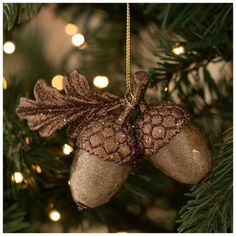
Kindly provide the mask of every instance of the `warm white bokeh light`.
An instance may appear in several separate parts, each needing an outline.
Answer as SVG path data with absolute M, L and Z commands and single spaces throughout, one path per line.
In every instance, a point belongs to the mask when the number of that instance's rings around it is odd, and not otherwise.
M 63 147 L 63 152 L 65 155 L 69 155 L 72 151 L 73 153 L 73 148 L 69 145 L 68 144 L 64 144 Z
M 25 143 L 28 144 L 30 143 L 30 141 L 29 137 L 26 137 L 25 139 Z
M 78 33 L 74 35 L 73 35 L 72 39 L 72 43 L 73 45 L 78 47 L 84 44 L 85 43 L 85 39 L 83 35 Z
M 66 34 L 71 36 L 77 33 L 78 32 L 78 28 L 77 25 L 69 23 L 65 26 L 65 32 Z
M 6 54 L 10 54 L 14 53 L 15 49 L 15 44 L 13 42 L 9 41 L 8 41 L 6 42 L 5 42 L 3 46 L 3 50 Z
M 3 76 L 3 89 L 7 89 L 7 81 Z
M 58 221 L 61 217 L 60 213 L 56 210 L 53 210 L 49 212 L 49 218 L 53 221 Z
M 38 165 L 33 165 L 33 169 L 38 173 L 40 174 L 42 171 L 41 167 Z
M 172 51 L 174 54 L 179 55 L 186 53 L 185 52 L 185 48 L 183 46 L 179 46 L 174 48 L 173 47 Z
M 53 77 L 51 83 L 53 87 L 60 91 L 61 90 L 63 90 L 63 78 L 65 78 L 61 75 L 57 75 Z
M 22 182 L 24 178 L 21 172 L 13 172 L 15 173 L 11 176 L 11 180 L 16 183 L 21 183 Z
M 108 78 L 105 76 L 97 75 L 99 76 L 96 76 L 93 80 L 94 87 L 95 86 L 98 88 L 104 88 L 108 86 L 109 82 Z

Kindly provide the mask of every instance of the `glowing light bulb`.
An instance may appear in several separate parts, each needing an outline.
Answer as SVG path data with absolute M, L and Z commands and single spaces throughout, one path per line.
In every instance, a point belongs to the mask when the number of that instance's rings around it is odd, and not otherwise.
M 59 212 L 58 211 L 54 209 L 55 210 L 50 211 L 49 213 L 49 217 L 52 221 L 56 221 L 60 220 L 61 216 Z
M 57 75 L 53 77 L 51 83 L 53 87 L 60 91 L 61 90 L 63 90 L 63 78 L 65 78 L 61 75 Z
M 73 150 L 73 149 L 70 145 L 66 144 L 64 144 L 63 147 L 63 152 L 65 155 L 69 155 Z
M 7 81 L 3 76 L 3 89 L 7 89 Z
M 78 47 L 85 43 L 85 39 L 83 35 L 78 33 L 76 34 L 74 34 L 72 38 L 72 43 L 73 45 Z
M 186 53 L 185 52 L 185 48 L 183 46 L 179 46 L 174 48 L 173 47 L 172 51 L 174 54 L 179 55 Z
M 93 82 L 94 86 L 95 86 L 99 88 L 104 88 L 108 86 L 109 82 L 108 78 L 105 76 L 97 75 L 99 76 L 96 76 L 93 80 Z
M 71 36 L 77 33 L 78 32 L 78 28 L 77 25 L 69 23 L 65 26 L 65 32 L 66 34 Z
M 41 173 L 42 171 L 41 167 L 38 165 L 32 165 L 32 167 L 37 173 Z
M 29 137 L 26 137 L 25 139 L 25 143 L 28 144 L 30 143 L 30 141 Z
M 70 180 L 68 180 L 68 185 L 70 185 Z
M 32 165 L 32 167 L 36 172 L 40 174 L 42 171 L 41 167 L 38 165 Z
M 6 42 L 5 42 L 3 46 L 3 50 L 6 54 L 10 54 L 14 53 L 15 49 L 15 44 L 13 42 L 9 41 L 8 41 Z
M 11 180 L 16 183 L 18 184 L 22 182 L 24 178 L 21 172 L 13 172 L 15 173 L 11 176 Z
M 164 91 L 168 91 L 168 87 L 165 87 Z

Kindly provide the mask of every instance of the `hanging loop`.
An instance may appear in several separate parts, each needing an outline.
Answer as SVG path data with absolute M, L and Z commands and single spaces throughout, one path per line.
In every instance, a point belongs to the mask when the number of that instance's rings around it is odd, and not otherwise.
M 133 94 L 131 88 L 131 45 L 130 28 L 130 7 L 128 2 L 127 4 L 126 21 L 126 87 L 127 87 L 125 95 L 125 100 L 133 109 L 136 102 L 135 96 Z M 128 97 L 131 97 L 131 101 L 129 101 Z

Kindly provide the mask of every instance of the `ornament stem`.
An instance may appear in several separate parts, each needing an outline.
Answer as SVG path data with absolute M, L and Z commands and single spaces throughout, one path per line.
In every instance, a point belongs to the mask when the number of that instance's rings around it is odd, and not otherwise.
M 148 84 L 148 74 L 144 71 L 139 71 L 134 74 L 134 82 L 132 88 L 133 95 L 137 98 L 136 99 L 132 99 L 131 95 L 126 98 L 128 101 L 126 104 L 125 110 L 121 113 L 118 119 L 118 123 L 122 124 L 126 122 L 127 119 L 129 114 L 134 107 L 141 102 L 144 102 L 144 98 L 145 94 Z

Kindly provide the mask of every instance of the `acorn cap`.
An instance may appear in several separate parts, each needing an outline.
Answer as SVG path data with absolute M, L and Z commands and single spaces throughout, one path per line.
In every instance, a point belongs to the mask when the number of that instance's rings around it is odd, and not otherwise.
M 133 166 L 137 161 L 137 154 L 135 142 L 135 138 L 133 136 L 131 127 L 127 124 L 120 125 L 116 119 L 110 115 L 111 116 L 102 117 L 93 121 L 86 127 L 82 131 L 79 138 L 77 140 L 77 144 L 79 148 L 85 150 L 92 155 L 102 158 L 103 160 L 110 161 L 116 163 L 120 165 L 129 165 Z
M 181 107 L 172 103 L 167 101 L 168 102 L 163 102 L 156 104 L 146 106 L 141 115 L 136 122 L 136 135 L 139 145 L 144 152 L 145 156 L 150 156 L 157 153 L 164 145 L 168 144 L 173 137 L 175 137 L 190 120 L 190 115 Z

